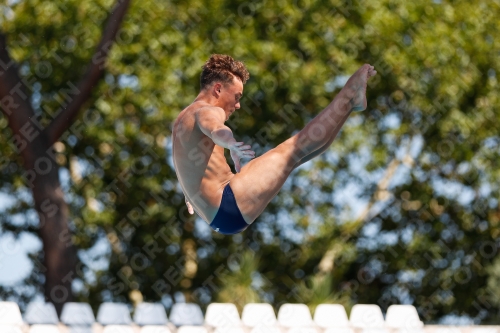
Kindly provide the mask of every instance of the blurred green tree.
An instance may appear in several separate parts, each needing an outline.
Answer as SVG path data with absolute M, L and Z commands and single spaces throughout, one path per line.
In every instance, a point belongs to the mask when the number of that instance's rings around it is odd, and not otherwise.
M 65 165 L 65 156 L 56 154 L 64 150 L 64 145 L 57 140 L 72 126 L 82 106 L 87 103 L 94 87 L 102 76 L 104 63 L 118 31 L 129 2 L 125 0 L 114 6 L 102 34 L 102 38 L 80 82 L 76 86 L 72 81 L 61 82 L 69 78 L 62 75 L 72 62 L 58 56 L 58 48 L 53 45 L 39 45 L 40 41 L 46 39 L 55 43 L 59 38 L 61 45 L 69 41 L 65 31 L 57 28 L 75 19 L 71 15 L 63 16 L 64 11 L 67 7 L 36 1 L 19 2 L 16 7 L 23 14 L 20 18 L 11 12 L 9 7 L 1 8 L 22 21 L 34 14 L 41 20 L 28 21 L 12 34 L 17 45 L 13 48 L 14 60 L 9 53 L 5 35 L 0 33 L 0 64 L 2 68 L 0 76 L 0 99 L 1 109 L 6 118 L 2 119 L 4 129 L 8 123 L 8 145 L 2 157 L 4 167 L 8 167 L 15 155 L 19 154 L 26 173 L 7 180 L 6 191 L 31 189 L 33 196 L 33 205 L 39 217 L 38 231 L 43 243 L 43 265 L 39 266 L 45 274 L 44 292 L 46 299 L 54 303 L 59 314 L 64 303 L 72 299 L 72 283 L 77 261 L 75 248 L 72 241 L 68 223 L 69 211 L 59 179 L 59 164 Z M 11 216 L 5 216 L 4 229 L 9 229 Z M 28 208 L 27 199 L 19 201 L 17 207 Z M 59 104 L 55 109 L 42 104 L 48 98 L 53 106 Z M 6 28 L 7 35 L 11 33 L 7 17 Z M 43 29 L 37 29 L 34 24 L 39 24 Z M 10 165 L 11 170 L 18 169 Z

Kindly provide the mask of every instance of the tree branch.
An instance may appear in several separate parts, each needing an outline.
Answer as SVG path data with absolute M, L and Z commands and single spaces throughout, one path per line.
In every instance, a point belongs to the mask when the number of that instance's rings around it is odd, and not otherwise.
M 88 100 L 94 88 L 104 73 L 105 62 L 128 7 L 130 0 L 118 0 L 109 18 L 101 40 L 92 59 L 88 69 L 84 76 L 77 86 L 78 93 L 74 99 L 56 117 L 47 127 L 45 130 L 48 136 L 51 145 L 58 140 L 61 135 L 69 128 L 77 116 L 79 111 L 84 103 Z
M 0 106 L 3 113 L 5 114 L 9 121 L 9 126 L 14 133 L 19 135 L 21 128 L 27 124 L 34 115 L 34 112 L 29 101 L 29 95 L 25 86 L 19 76 L 17 70 L 17 65 L 14 60 L 11 59 L 7 49 L 7 44 L 5 35 L 0 32 Z
M 387 200 L 390 196 L 387 190 L 388 186 L 401 162 L 401 161 L 395 158 L 389 163 L 384 175 L 377 184 L 377 188 L 370 200 L 368 204 L 355 222 L 356 226 L 366 221 L 370 218 L 375 217 L 369 215 L 370 211 L 377 202 Z M 333 269 L 333 262 L 336 256 L 340 251 L 340 249 L 335 242 L 330 249 L 324 254 L 318 266 L 320 274 L 329 274 Z M 414 162 L 411 156 L 408 147 L 408 150 L 402 161 L 405 164 L 411 167 Z M 343 242 L 347 241 L 348 237 L 343 239 Z

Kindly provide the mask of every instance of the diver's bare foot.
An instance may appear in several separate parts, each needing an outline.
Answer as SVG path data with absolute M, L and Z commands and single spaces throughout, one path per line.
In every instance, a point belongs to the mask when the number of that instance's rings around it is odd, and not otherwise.
M 367 79 L 373 76 L 377 73 L 373 66 L 365 64 L 354 73 L 349 79 L 342 90 L 345 94 L 346 97 L 350 99 L 351 111 L 361 111 L 365 110 L 367 106 L 366 93 Z

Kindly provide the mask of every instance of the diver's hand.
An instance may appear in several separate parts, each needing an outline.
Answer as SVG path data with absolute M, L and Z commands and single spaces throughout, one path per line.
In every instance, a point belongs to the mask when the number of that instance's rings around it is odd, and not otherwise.
M 246 145 L 242 142 L 235 142 L 230 144 L 229 148 L 231 157 L 235 165 L 235 168 L 236 172 L 240 172 L 241 168 L 240 159 L 245 158 L 251 159 L 255 157 L 255 152 L 249 149 L 252 147 L 250 145 Z
M 194 214 L 194 210 L 192 206 L 188 200 L 187 201 L 187 197 L 185 197 L 185 201 L 188 209 L 189 214 L 192 214 L 190 215 Z

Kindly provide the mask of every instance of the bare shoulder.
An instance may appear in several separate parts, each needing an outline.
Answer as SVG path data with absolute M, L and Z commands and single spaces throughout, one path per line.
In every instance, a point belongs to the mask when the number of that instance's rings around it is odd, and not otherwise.
M 210 105 L 204 105 L 196 109 L 195 113 L 196 117 L 206 118 L 207 117 L 216 117 L 223 121 L 225 120 L 225 113 L 223 109 L 222 108 Z

